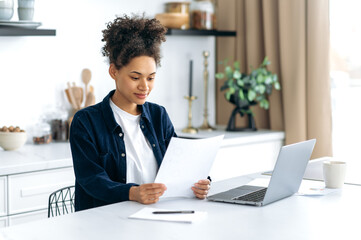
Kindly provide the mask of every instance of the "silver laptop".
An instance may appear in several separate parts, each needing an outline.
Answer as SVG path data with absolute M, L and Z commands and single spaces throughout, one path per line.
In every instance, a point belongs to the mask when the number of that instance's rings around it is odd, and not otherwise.
M 300 186 L 309 160 L 313 151 L 316 140 L 312 138 L 312 140 L 305 141 L 281 147 L 281 149 L 268 186 L 267 188 L 247 185 L 245 185 L 207 197 L 207 199 L 213 201 L 240 204 L 244 204 L 258 206 L 262 206 L 290 196 L 297 192 Z

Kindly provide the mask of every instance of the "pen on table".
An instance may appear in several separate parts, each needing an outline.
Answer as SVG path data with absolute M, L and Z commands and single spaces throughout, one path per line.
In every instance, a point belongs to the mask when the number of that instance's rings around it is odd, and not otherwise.
M 192 214 L 196 212 L 193 210 L 184 210 L 182 211 L 154 211 L 151 213 L 156 214 Z

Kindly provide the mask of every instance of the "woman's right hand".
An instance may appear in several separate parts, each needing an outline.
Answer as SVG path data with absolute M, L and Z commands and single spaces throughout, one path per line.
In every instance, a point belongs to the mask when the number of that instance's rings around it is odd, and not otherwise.
M 130 188 L 129 195 L 129 200 L 134 201 L 136 201 L 143 204 L 150 204 L 155 203 L 159 201 L 159 197 L 163 195 L 163 194 L 166 190 L 167 189 L 165 185 L 160 183 L 151 183 L 147 184 L 143 184 L 139 186 L 133 186 Z

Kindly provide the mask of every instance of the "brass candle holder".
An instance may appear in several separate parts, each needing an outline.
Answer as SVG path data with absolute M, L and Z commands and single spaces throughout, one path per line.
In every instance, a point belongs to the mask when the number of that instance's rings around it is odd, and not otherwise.
M 185 96 L 184 98 L 188 100 L 189 107 L 188 114 L 188 123 L 187 127 L 182 130 L 182 132 L 187 133 L 189 133 L 194 134 L 198 132 L 198 130 L 192 126 L 192 101 L 197 99 L 197 97 L 195 96 Z
M 204 119 L 203 123 L 201 127 L 198 128 L 201 130 L 211 131 L 215 130 L 208 122 L 208 71 L 207 66 L 208 68 L 208 62 L 209 52 L 207 51 L 203 51 L 204 61 L 204 73 L 203 71 L 204 80 Z

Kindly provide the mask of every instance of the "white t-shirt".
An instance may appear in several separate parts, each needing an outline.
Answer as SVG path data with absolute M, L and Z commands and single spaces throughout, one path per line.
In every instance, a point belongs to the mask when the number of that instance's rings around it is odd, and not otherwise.
M 126 175 L 126 182 L 129 183 L 143 184 L 146 183 L 153 183 L 155 179 L 158 169 L 158 165 L 152 150 L 151 146 L 141 130 L 140 125 L 140 115 L 135 116 L 126 112 L 118 107 L 110 99 L 110 105 L 113 111 L 114 116 L 116 121 L 121 127 L 123 131 L 124 135 L 124 141 L 126 153 L 126 168 L 127 166 Z

